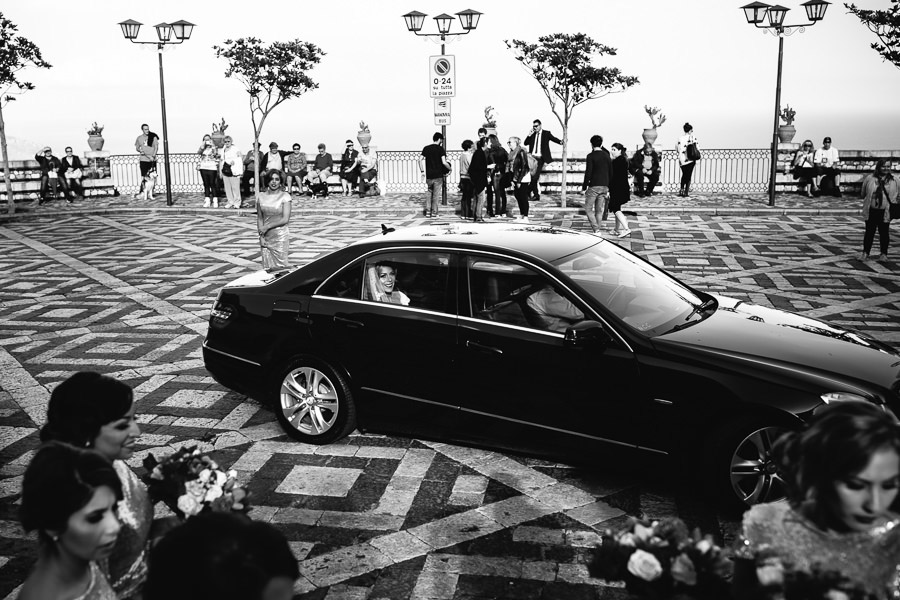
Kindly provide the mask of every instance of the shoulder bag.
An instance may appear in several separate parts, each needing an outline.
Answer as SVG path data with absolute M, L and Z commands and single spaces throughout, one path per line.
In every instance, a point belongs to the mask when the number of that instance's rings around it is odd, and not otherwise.
M 696 142 L 692 142 L 687 145 L 686 154 L 687 160 L 692 161 L 699 161 L 701 158 L 701 153 L 697 147 Z

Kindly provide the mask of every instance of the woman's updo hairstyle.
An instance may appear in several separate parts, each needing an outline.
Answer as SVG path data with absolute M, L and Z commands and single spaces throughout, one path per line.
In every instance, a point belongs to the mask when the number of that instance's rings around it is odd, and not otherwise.
M 40 441 L 56 440 L 82 447 L 90 446 L 99 433 L 102 426 L 121 418 L 130 410 L 133 403 L 133 391 L 128 385 L 113 378 L 94 372 L 78 372 L 57 386 L 52 392 L 48 407 L 47 422 L 40 430 Z
M 900 429 L 894 416 L 877 405 L 859 400 L 828 405 L 816 414 L 805 429 L 784 434 L 775 443 L 772 451 L 785 484 L 787 498 L 793 507 L 809 506 L 809 516 L 821 526 L 833 522 L 838 501 L 834 484 L 853 476 L 864 470 L 875 453 L 885 448 L 893 449 L 900 455 Z
M 683 129 L 685 133 L 688 133 L 692 131 L 693 129 L 692 125 L 688 122 L 687 122 L 683 125 Z
M 122 500 L 121 483 L 111 463 L 96 451 L 75 447 L 61 442 L 49 442 L 39 448 L 26 469 L 22 483 L 22 494 L 20 510 L 20 521 L 26 533 L 37 529 L 40 541 L 49 541 L 48 531 L 65 532 L 70 516 L 89 503 L 97 487 L 106 486 L 113 490 L 117 499 Z

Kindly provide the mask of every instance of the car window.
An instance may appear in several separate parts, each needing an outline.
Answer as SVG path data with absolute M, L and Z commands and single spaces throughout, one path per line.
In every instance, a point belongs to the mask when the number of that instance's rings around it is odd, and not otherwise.
M 558 333 L 562 333 L 573 324 L 585 319 L 584 313 L 568 299 L 564 293 L 552 281 L 542 274 L 521 264 L 492 258 L 467 257 L 467 271 L 469 283 L 471 313 L 475 318 Z
M 386 253 L 370 256 L 365 260 L 362 271 L 361 300 L 393 304 L 437 311 L 455 313 L 455 309 L 449 293 L 451 271 L 449 254 L 445 252 L 398 252 Z
M 356 261 L 333 276 L 319 289 L 317 293 L 325 296 L 343 298 L 356 299 L 360 299 L 362 281 L 363 267 L 363 261 Z

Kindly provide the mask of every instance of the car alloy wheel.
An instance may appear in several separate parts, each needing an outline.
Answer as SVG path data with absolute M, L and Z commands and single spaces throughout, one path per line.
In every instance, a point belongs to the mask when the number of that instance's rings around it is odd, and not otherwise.
M 289 435 L 302 441 L 317 444 L 326 444 L 346 436 L 355 426 L 355 410 L 349 388 L 341 375 L 327 364 L 311 357 L 299 357 L 282 374 L 278 394 L 277 417 L 282 426 Z
M 775 440 L 787 430 L 777 427 L 760 427 L 748 433 L 739 441 L 731 455 L 729 472 L 733 492 L 738 499 L 749 505 L 776 500 L 784 496 L 784 485 L 771 452 Z

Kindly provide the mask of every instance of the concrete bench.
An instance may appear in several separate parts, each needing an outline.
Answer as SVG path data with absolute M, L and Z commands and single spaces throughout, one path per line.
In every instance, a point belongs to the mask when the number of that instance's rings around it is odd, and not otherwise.
M 32 202 L 39 199 L 41 183 L 41 172 L 40 165 L 36 160 L 30 159 L 28 160 L 15 160 L 9 162 L 14 202 L 21 203 Z M 84 198 L 114 196 L 119 194 L 114 185 L 113 181 L 106 171 L 107 177 L 96 177 L 96 172 L 86 166 L 83 170 L 84 176 L 81 181 L 84 191 Z M 0 161 L 0 201 L 7 202 L 7 189 L 3 163 Z M 85 158 L 81 162 L 87 166 L 89 160 Z

